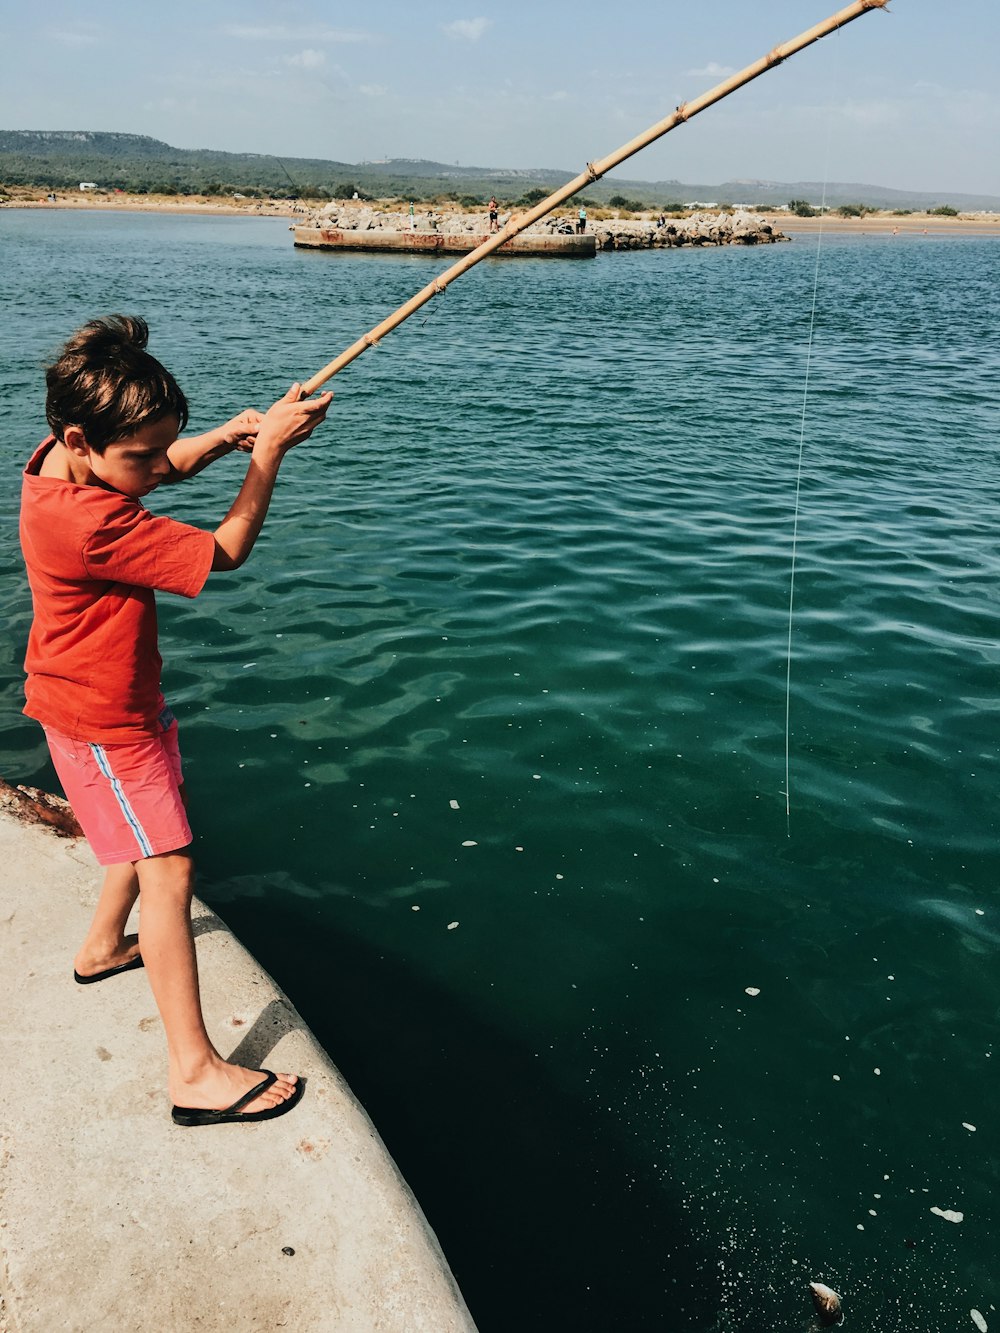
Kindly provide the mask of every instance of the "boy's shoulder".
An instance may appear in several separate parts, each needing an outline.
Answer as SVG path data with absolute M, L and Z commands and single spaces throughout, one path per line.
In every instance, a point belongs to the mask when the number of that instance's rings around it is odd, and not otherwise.
M 138 500 L 101 486 L 82 485 L 70 480 L 40 475 L 41 465 L 54 440 L 50 437 L 39 445 L 24 469 L 22 491 L 22 516 L 29 521 L 37 520 L 68 525 L 75 530 L 82 528 L 93 530 L 107 522 L 118 522 L 135 518 L 147 512 Z
M 29 569 L 45 569 L 61 577 L 79 578 L 88 576 L 88 562 L 93 551 L 117 544 L 144 528 L 152 517 L 139 501 L 100 486 L 82 485 L 62 478 L 41 476 L 38 471 L 47 449 L 44 443 L 35 453 L 24 471 L 21 502 L 20 525 L 21 548 Z

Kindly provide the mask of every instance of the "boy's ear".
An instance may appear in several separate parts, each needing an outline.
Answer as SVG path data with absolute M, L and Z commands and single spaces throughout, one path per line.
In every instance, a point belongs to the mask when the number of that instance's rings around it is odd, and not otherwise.
M 76 425 L 68 425 L 64 428 L 63 443 L 72 452 L 80 456 L 85 456 L 89 454 L 89 447 L 83 429 Z

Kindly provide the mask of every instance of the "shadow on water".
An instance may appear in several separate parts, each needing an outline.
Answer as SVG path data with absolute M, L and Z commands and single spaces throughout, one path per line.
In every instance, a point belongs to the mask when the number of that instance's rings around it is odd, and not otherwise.
M 659 1181 L 645 1180 L 642 1164 L 613 1142 L 591 1109 L 552 1085 L 537 1059 L 412 971 L 315 919 L 283 913 L 288 929 L 276 934 L 273 916 L 247 900 L 222 903 L 223 917 L 286 991 L 365 1107 L 435 1230 L 481 1333 L 542 1330 L 707 1330 L 715 1327 L 721 1305 L 716 1264 L 693 1235 L 679 1198 Z

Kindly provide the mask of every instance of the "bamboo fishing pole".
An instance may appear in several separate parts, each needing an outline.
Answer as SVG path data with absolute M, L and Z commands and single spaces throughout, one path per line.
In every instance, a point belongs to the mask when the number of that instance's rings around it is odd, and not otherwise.
M 677 107 L 674 112 L 599 161 L 588 164 L 585 170 L 527 211 L 511 218 L 505 226 L 455 263 L 303 384 L 303 393 L 309 395 L 380 340 L 472 267 L 529 226 L 542 218 L 588 185 L 603 177 L 607 172 L 695 115 L 822 38 L 871 10 L 885 8 L 889 0 L 855 0 L 851 4 L 802 34 L 775 48 L 768 54 L 693 100 Z

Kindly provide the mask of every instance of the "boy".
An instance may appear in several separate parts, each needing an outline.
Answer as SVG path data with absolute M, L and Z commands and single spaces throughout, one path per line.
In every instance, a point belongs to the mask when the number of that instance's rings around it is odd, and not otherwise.
M 177 439 L 188 418 L 187 402 L 173 377 L 145 349 L 149 330 L 140 318 L 112 316 L 91 321 L 71 337 L 47 372 L 46 414 L 53 433 L 36 450 L 24 472 L 20 536 L 35 610 L 26 658 L 26 714 L 43 724 L 56 772 L 106 877 L 92 924 L 75 961 L 74 978 L 86 985 L 144 965 L 166 1032 L 173 1120 L 182 1125 L 259 1121 L 283 1114 L 297 1103 L 303 1088 L 294 1075 L 230 1066 L 209 1041 L 201 1010 L 190 910 L 194 879 L 190 829 L 184 808 L 176 723 L 161 695 L 154 589 L 196 597 L 212 570 L 235 570 L 245 561 L 262 528 L 282 458 L 324 419 L 333 394 L 304 402 L 297 384 L 264 415 L 250 410 L 202 437 Z M 163 482 L 181 481 L 237 447 L 251 451 L 247 472 L 233 505 L 213 533 L 148 513 L 140 500 Z M 139 940 L 123 933 L 136 897 L 141 897 Z

